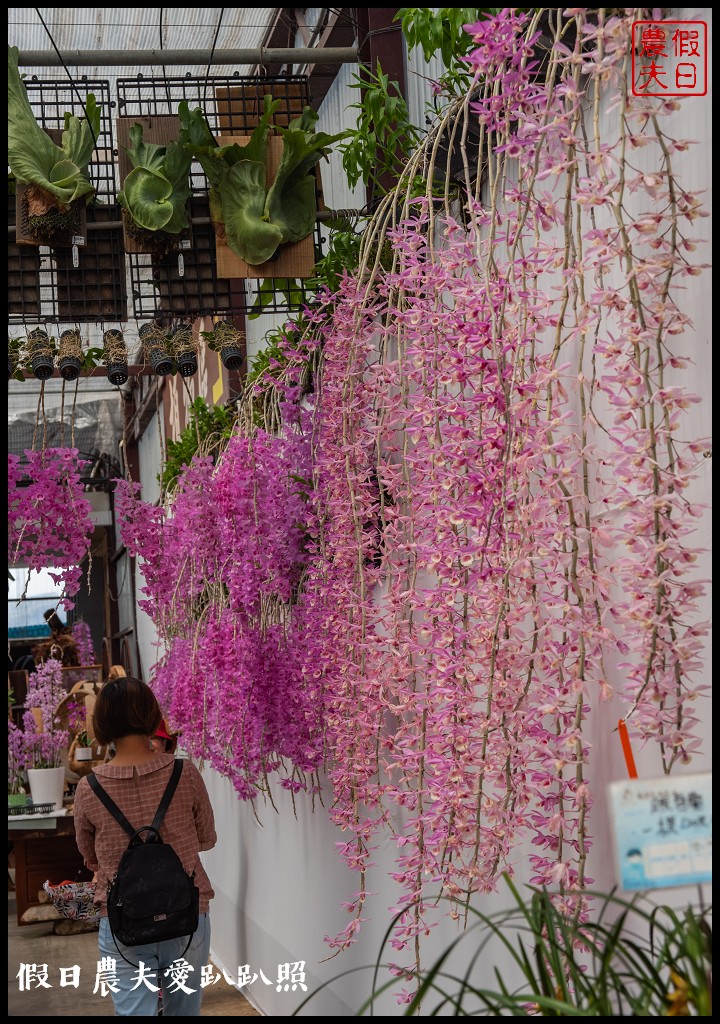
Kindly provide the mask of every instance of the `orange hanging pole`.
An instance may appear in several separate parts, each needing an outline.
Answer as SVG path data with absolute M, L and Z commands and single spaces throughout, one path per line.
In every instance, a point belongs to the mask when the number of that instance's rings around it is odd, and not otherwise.
M 638 775 L 633 755 L 628 730 L 624 719 L 620 719 L 618 723 L 618 730 L 625 759 L 629 778 L 633 779 L 637 779 Z

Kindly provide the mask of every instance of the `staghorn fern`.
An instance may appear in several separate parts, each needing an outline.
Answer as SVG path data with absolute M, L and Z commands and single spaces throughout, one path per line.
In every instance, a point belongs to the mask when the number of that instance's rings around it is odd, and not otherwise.
M 43 198 L 48 209 L 56 208 L 65 209 L 75 200 L 93 195 L 94 188 L 87 175 L 87 168 L 92 155 L 100 128 L 100 112 L 93 94 L 88 94 L 84 121 L 66 112 L 61 146 L 56 145 L 37 123 L 18 69 L 18 47 L 8 47 L 8 163 L 18 183 L 33 186 L 47 194 Z
M 189 174 L 192 157 L 181 141 L 161 145 L 143 142 L 143 127 L 136 123 L 130 130 L 131 146 L 126 150 L 133 168 L 125 179 L 122 190 L 118 195 L 118 201 L 126 210 L 136 225 L 145 230 L 153 232 L 164 231 L 170 234 L 177 234 L 188 227 L 186 204 L 190 195 Z

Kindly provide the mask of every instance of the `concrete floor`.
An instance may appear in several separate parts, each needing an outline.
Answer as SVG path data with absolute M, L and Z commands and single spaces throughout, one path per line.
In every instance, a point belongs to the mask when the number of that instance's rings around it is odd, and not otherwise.
M 53 934 L 53 922 L 17 926 L 15 892 L 8 891 L 8 1016 L 34 1016 L 40 1018 L 77 1015 L 86 1016 L 115 1016 L 110 995 L 103 998 L 98 994 L 93 995 L 97 970 L 98 952 L 96 931 L 67 936 Z M 219 983 L 207 986 L 204 995 L 201 1016 L 261 1016 L 244 998 L 221 977 Z M 29 990 L 21 992 L 18 974 L 21 964 L 48 965 L 48 982 L 52 988 L 37 987 L 35 982 Z M 77 965 L 81 968 L 78 987 L 62 986 L 59 968 Z

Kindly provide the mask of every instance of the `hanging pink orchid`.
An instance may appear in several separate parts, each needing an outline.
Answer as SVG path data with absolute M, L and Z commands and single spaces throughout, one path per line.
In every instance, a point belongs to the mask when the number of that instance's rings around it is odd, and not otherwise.
M 61 571 L 51 576 L 63 589 L 62 607 L 69 610 L 75 605 L 71 598 L 79 592 L 82 575 L 82 563 L 87 555 L 92 537 L 91 505 L 85 496 L 80 472 L 85 462 L 79 458 L 78 450 L 70 448 L 52 448 L 39 451 L 26 451 L 24 465 L 16 455 L 8 454 L 9 523 L 8 544 L 9 563 L 26 565 L 33 571 L 51 566 L 58 567 Z

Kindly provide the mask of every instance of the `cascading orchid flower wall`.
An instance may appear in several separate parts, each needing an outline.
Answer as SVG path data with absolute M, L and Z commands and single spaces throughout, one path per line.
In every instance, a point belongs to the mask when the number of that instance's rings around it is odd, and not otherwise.
M 664 128 L 675 103 L 630 95 L 631 14 L 552 9 L 540 36 L 540 14 L 507 9 L 472 28 L 476 47 L 468 59 L 476 77 L 471 93 L 452 105 L 408 166 L 407 181 L 433 180 L 443 131 L 479 136 L 477 176 L 468 164 L 464 202 L 418 197 L 400 183 L 381 206 L 366 233 L 361 269 L 309 316 L 302 356 L 291 352 L 284 382 L 272 381 L 283 416 L 260 431 L 250 417 L 217 463 L 196 457 L 166 510 L 144 506 L 126 484 L 117 498 L 126 543 L 143 558 L 149 609 L 168 647 L 155 686 L 189 747 L 230 778 L 243 798 L 267 791 L 267 773 L 276 770 L 287 787 L 316 789 L 318 768 L 325 767 L 333 787 L 332 819 L 348 833 L 340 852 L 361 877 L 346 930 L 328 942 L 339 949 L 353 941 L 362 919 L 366 868 L 383 836 L 397 843 L 398 950 L 417 942 L 433 916 L 428 894 L 450 896 L 457 917 L 474 893 L 493 890 L 517 843 L 532 843 L 533 882 L 551 887 L 574 913 L 586 884 L 594 785 L 588 771 L 588 721 L 616 690 L 636 738 L 656 746 L 661 771 L 689 761 L 696 747 L 696 674 L 703 635 L 692 536 L 698 511 L 686 496 L 705 442 L 688 437 L 683 412 L 695 398 L 681 384 L 691 336 L 681 282 L 702 269 L 692 264 L 700 202 L 676 177 L 676 158 L 690 145 Z M 311 359 L 316 391 L 302 404 L 297 395 Z M 392 266 L 381 265 L 386 239 L 392 245 Z

